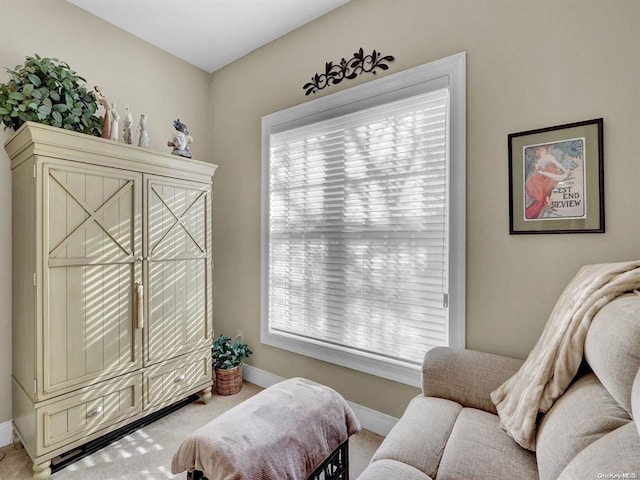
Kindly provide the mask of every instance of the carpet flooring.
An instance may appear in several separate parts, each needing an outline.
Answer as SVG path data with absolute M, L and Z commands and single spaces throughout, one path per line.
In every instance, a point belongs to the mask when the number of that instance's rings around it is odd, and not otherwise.
M 186 479 L 186 474 L 172 475 L 170 471 L 171 458 L 184 438 L 196 429 L 205 424 L 213 418 L 263 389 L 245 382 L 240 393 L 230 396 L 214 396 L 207 406 L 196 402 L 185 407 L 112 443 L 104 448 L 53 474 L 50 480 L 83 480 L 90 479 L 113 480 L 157 480 Z M 355 479 L 364 469 L 383 438 L 364 429 L 360 434 L 351 437 L 349 444 L 350 478 Z M 32 463 L 23 449 L 7 446 L 0 449 L 0 456 L 5 455 L 0 462 L 0 480 L 28 480 L 32 478 Z

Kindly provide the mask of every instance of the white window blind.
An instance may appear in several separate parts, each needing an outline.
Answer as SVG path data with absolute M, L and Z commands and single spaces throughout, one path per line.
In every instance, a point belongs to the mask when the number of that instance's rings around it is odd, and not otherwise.
M 391 378 L 395 375 L 379 373 L 380 365 L 417 371 L 426 351 L 435 346 L 451 345 L 451 322 L 449 305 L 451 237 L 450 222 L 451 87 L 448 82 L 435 82 L 436 88 L 414 88 L 409 95 L 389 95 L 384 101 L 364 102 L 365 108 L 349 106 L 342 115 L 332 110 L 301 122 L 283 122 L 273 129 L 263 128 L 263 163 L 263 279 L 262 336 L 263 342 Z M 419 376 L 404 376 L 405 383 L 419 385 Z M 363 368 L 357 357 L 371 363 Z

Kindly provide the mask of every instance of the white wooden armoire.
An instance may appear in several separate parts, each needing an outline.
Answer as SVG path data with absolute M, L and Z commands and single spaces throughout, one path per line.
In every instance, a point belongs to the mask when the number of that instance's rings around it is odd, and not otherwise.
M 11 158 L 13 213 L 13 428 L 34 463 L 34 479 L 48 479 L 51 459 L 197 392 L 205 403 L 211 396 L 211 354 L 212 332 L 211 182 L 217 166 L 34 123 L 26 123 L 6 142 L 5 148 Z

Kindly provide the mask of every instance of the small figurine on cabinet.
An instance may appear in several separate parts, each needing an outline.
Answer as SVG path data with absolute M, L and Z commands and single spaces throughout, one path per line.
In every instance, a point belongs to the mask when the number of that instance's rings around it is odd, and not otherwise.
M 123 136 L 125 143 L 129 144 L 133 144 L 133 119 L 128 103 L 125 107 L 125 121 L 123 131 Z
M 146 127 L 147 114 L 141 114 L 139 122 L 137 129 L 139 132 L 139 138 L 138 145 L 139 147 L 148 148 L 149 146 L 149 136 Z
M 115 103 L 112 103 L 111 106 L 110 111 L 112 119 L 111 120 L 110 139 L 118 142 L 119 134 L 119 124 L 120 116 L 117 112 Z
M 102 91 L 101 87 L 96 85 L 92 93 L 97 103 L 101 105 L 105 109 L 105 113 L 102 126 L 102 131 L 101 138 L 111 139 L 110 138 L 111 121 L 110 116 L 110 108 L 107 100 Z
M 172 154 L 181 156 L 191 158 L 192 154 L 189 145 L 193 140 L 188 131 L 187 126 L 178 119 L 173 122 L 173 125 L 176 130 L 172 140 L 168 141 L 167 145 L 173 147 Z

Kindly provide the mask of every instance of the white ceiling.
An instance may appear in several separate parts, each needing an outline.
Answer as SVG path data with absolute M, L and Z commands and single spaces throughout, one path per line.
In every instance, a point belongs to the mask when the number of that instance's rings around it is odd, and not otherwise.
M 343 4 L 350 0 L 134 0 L 66 0 L 71 3 L 208 72 L 212 72 Z

